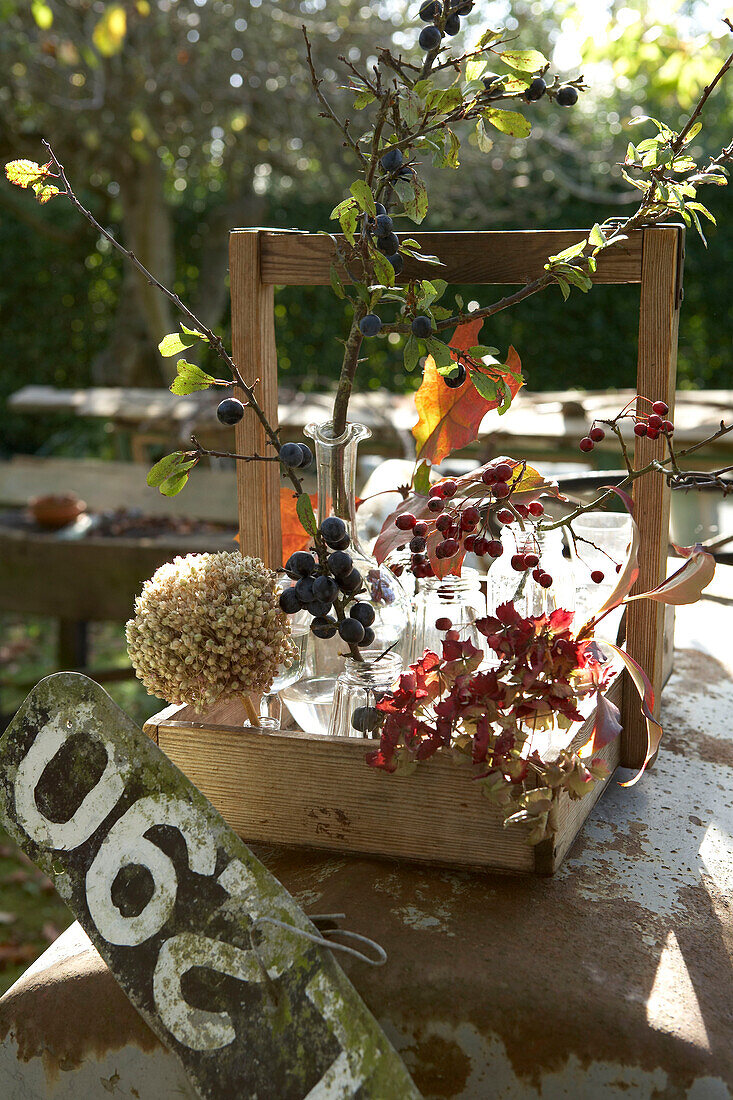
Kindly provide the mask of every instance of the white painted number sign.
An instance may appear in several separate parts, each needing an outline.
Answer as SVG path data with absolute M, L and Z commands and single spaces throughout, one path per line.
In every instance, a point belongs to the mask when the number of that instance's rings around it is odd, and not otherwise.
M 0 816 L 29 856 L 46 870 L 126 992 L 157 1035 L 178 1055 L 200 1097 L 288 1100 L 408 1100 L 419 1097 L 398 1056 L 330 954 L 289 929 L 315 930 L 307 917 L 193 785 L 93 682 L 78 674 L 61 673 L 38 684 L 0 741 Z M 266 923 L 264 917 L 290 927 Z

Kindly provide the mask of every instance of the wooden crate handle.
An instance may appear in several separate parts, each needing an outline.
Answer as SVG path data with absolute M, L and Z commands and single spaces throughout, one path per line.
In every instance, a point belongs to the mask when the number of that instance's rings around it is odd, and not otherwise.
M 258 396 L 272 424 L 277 424 L 278 386 L 274 315 L 274 285 L 318 285 L 328 281 L 332 244 L 322 235 L 253 228 L 233 231 L 230 238 L 230 263 L 233 355 L 248 381 L 258 380 Z M 615 284 L 640 282 L 640 302 L 637 393 L 655 399 L 662 398 L 674 409 L 678 320 L 681 293 L 684 228 L 677 226 L 656 226 L 633 232 L 619 251 L 603 258 L 594 281 Z M 541 257 L 556 252 L 560 240 L 580 238 L 581 230 L 500 233 L 415 234 L 434 250 L 450 237 L 459 248 L 451 249 L 451 281 L 522 282 Z M 261 557 L 272 568 L 281 564 L 280 481 L 276 463 L 237 463 L 240 544 L 243 553 Z M 641 479 L 634 492 L 636 518 L 641 534 L 639 591 L 651 588 L 665 577 L 670 495 L 661 477 Z M 628 609 L 627 644 L 629 652 L 646 670 L 654 688 L 658 708 L 665 667 L 664 640 L 665 606 L 648 601 L 632 603 Z M 633 688 L 627 681 L 623 702 L 622 765 L 638 768 L 645 756 L 646 729 Z M 267 453 L 264 431 L 253 416 L 246 416 L 235 430 L 238 453 Z M 635 465 L 664 454 L 663 440 L 635 439 Z

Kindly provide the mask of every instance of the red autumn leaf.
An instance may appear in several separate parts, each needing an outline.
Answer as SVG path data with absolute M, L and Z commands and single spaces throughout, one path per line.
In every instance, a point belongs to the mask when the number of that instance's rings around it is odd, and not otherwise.
M 292 489 L 286 488 L 280 488 L 280 504 L 282 539 L 282 551 L 283 561 L 287 561 L 290 556 L 297 551 L 306 549 L 311 541 L 311 537 L 302 526 L 296 510 L 296 497 Z M 317 499 L 316 495 L 310 495 L 311 503 L 315 511 L 317 507 Z
M 492 402 L 481 396 L 469 378 L 458 388 L 452 389 L 445 385 L 444 378 L 439 374 L 433 356 L 428 356 L 425 362 L 422 384 L 414 397 L 419 419 L 412 431 L 416 441 L 418 459 L 425 459 L 434 464 L 439 464 L 453 451 L 464 447 L 477 439 L 480 425 L 485 413 L 499 406 L 502 402 L 500 398 Z M 458 326 L 450 341 L 451 348 L 466 351 L 478 344 L 478 335 L 483 323 L 483 317 Z M 515 379 L 510 372 L 519 373 L 522 365 L 514 348 L 510 347 L 506 373 L 498 369 L 514 397 L 522 384 Z M 451 351 L 452 358 L 457 361 L 457 355 Z M 493 368 L 491 374 L 497 374 L 497 368 Z
M 628 597 L 627 603 L 637 599 L 648 598 L 661 603 L 679 605 L 693 603 L 700 599 L 704 588 L 712 581 L 715 571 L 715 558 L 698 543 L 690 547 L 675 547 L 678 553 L 688 560 L 671 576 L 650 591 Z

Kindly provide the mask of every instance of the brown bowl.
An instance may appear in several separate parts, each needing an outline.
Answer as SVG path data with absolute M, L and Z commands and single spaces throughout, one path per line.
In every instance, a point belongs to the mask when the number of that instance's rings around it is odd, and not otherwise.
M 28 506 L 32 516 L 39 525 L 47 529 L 56 530 L 69 525 L 87 510 L 87 503 L 71 492 L 57 495 L 43 495 L 30 500 Z

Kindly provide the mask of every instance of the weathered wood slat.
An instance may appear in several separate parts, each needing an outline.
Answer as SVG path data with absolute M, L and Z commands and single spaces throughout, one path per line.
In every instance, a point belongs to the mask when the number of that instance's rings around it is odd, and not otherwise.
M 652 400 L 664 400 L 674 411 L 678 330 L 684 235 L 684 230 L 677 227 L 660 227 L 644 231 L 644 240 L 638 350 L 637 393 Z M 635 517 L 640 533 L 639 576 L 634 592 L 650 590 L 664 578 L 666 570 L 670 504 L 670 492 L 661 476 L 650 475 L 634 484 Z M 647 600 L 633 602 L 628 608 L 627 650 L 648 674 L 656 696 L 655 714 L 659 714 L 659 700 L 665 672 L 664 628 L 671 629 L 670 614 L 662 604 Z M 625 695 L 622 717 L 624 727 L 621 762 L 624 766 L 638 767 L 643 763 L 647 741 L 646 725 L 639 709 L 638 698 L 630 683 Z M 656 441 L 635 437 L 634 466 L 639 469 L 654 458 L 664 459 L 667 451 L 661 435 Z
M 376 855 L 457 866 L 490 866 L 498 869 L 529 872 L 534 866 L 534 850 L 526 844 L 524 829 L 504 830 L 500 815 L 483 796 L 468 770 L 464 771 L 448 760 L 432 760 L 411 777 L 386 776 L 366 766 L 365 753 L 375 748 L 375 742 L 361 739 L 330 739 L 323 736 L 219 727 L 212 724 L 201 730 L 177 723 L 164 724 L 152 719 L 145 727 L 169 758 L 190 778 L 241 836 L 249 841 Z
M 437 275 L 451 283 L 500 285 L 522 283 L 541 275 L 548 257 L 583 239 L 588 230 L 545 230 L 537 231 L 410 233 L 421 245 L 424 253 L 438 255 L 445 267 L 406 262 L 402 277 L 406 279 L 419 274 L 426 278 Z M 264 284 L 297 285 L 327 285 L 335 248 L 329 237 L 323 234 L 295 233 L 261 230 L 261 277 Z M 641 278 L 642 233 L 637 230 L 629 239 L 600 257 L 594 281 L 601 283 L 638 283 Z M 234 240 L 251 231 L 239 230 L 232 233 Z

